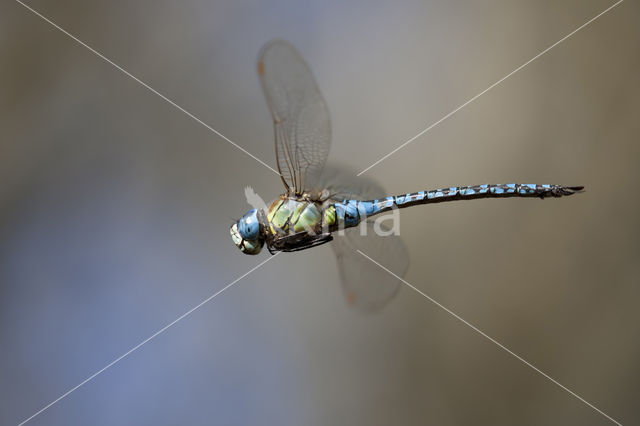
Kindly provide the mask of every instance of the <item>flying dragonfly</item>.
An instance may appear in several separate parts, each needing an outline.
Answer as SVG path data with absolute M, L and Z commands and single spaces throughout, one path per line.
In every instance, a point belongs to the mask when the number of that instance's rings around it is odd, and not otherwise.
M 487 184 L 453 187 L 387 196 L 378 184 L 367 178 L 354 179 L 356 175 L 325 165 L 331 144 L 331 126 L 328 108 L 308 65 L 294 46 L 284 40 L 273 40 L 264 46 L 259 55 L 257 70 L 274 125 L 276 162 L 285 191 L 268 207 L 251 209 L 231 226 L 230 232 L 233 242 L 245 254 L 257 255 L 265 245 L 271 254 L 304 250 L 333 241 L 345 295 L 349 304 L 368 310 L 373 310 L 382 306 L 396 294 L 400 283 L 395 279 L 385 281 L 377 268 L 355 250 L 360 249 L 373 257 L 383 258 L 387 267 L 399 276 L 403 275 L 408 267 L 408 253 L 399 235 L 376 236 L 371 218 L 391 210 L 432 203 L 485 198 L 534 197 L 541 198 L 567 196 L 583 190 L 583 186 L 567 186 L 543 184 Z M 371 232 L 352 232 L 360 225 Z M 334 234 L 343 234 L 334 240 Z

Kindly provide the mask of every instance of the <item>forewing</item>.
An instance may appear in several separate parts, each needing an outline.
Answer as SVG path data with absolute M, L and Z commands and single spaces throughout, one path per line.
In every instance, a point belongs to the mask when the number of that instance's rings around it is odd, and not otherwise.
M 289 42 L 276 40 L 268 43 L 263 47 L 258 60 L 258 72 L 266 99 L 274 121 L 277 165 L 286 185 L 301 194 L 308 186 L 313 186 L 323 168 L 330 149 L 331 139 L 331 127 L 328 109 L 310 69 L 298 51 Z
M 375 235 L 373 222 L 366 222 L 366 235 L 361 235 L 361 227 L 350 228 L 345 231 L 343 236 L 335 236 L 332 246 L 335 252 L 343 291 L 347 304 L 359 311 L 374 312 L 386 305 L 397 293 L 401 284 L 399 280 L 356 251 L 360 250 L 365 254 L 378 262 L 400 277 L 404 275 L 409 265 L 409 257 L 407 249 L 400 237 L 395 235 L 383 236 Z

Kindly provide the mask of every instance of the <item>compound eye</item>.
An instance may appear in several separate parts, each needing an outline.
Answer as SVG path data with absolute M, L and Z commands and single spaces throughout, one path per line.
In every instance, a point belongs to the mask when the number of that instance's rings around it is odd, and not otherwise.
M 238 229 L 241 236 L 246 240 L 257 240 L 259 236 L 260 225 L 257 216 L 257 212 L 255 209 L 248 212 L 239 220 L 238 225 Z

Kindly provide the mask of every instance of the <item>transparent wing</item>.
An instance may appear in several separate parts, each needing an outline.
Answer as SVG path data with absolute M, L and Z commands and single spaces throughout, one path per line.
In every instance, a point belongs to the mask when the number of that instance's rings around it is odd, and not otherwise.
M 397 275 L 402 277 L 407 271 L 409 264 L 409 256 L 407 248 L 399 236 L 389 234 L 389 229 L 384 222 L 380 223 L 380 228 L 386 236 L 377 235 L 373 221 L 380 216 L 368 220 L 367 224 L 345 230 L 341 236 L 338 232 L 331 244 L 336 256 L 344 296 L 348 304 L 359 311 L 373 312 L 385 306 L 397 293 L 401 284 L 397 279 L 357 252 L 359 250 L 379 262 Z M 374 180 L 356 176 L 356 172 L 340 166 L 328 165 L 317 183 L 329 191 L 333 200 L 341 200 L 346 198 L 363 200 L 378 199 L 385 196 L 384 189 Z
M 303 193 L 307 186 L 313 186 L 323 168 L 330 149 L 331 139 L 331 127 L 328 109 L 309 67 L 300 54 L 289 42 L 276 40 L 268 43 L 263 47 L 258 60 L 258 71 L 264 92 L 274 123 L 277 165 L 287 190 L 293 190 L 298 193 Z
M 331 199 L 338 201 L 349 199 L 367 200 L 385 197 L 385 192 L 381 185 L 372 179 L 365 177 L 357 177 L 357 171 L 347 168 L 346 166 L 329 164 L 325 167 L 318 179 L 315 187 L 309 188 L 313 191 L 320 191 L 324 190 L 328 191 Z
M 373 222 L 366 222 L 366 235 L 362 235 L 361 226 L 345 230 L 345 235 L 336 237 L 332 243 L 336 256 L 344 296 L 348 304 L 355 309 L 366 312 L 375 312 L 387 304 L 397 293 L 401 284 L 399 280 L 357 252 L 359 250 L 379 262 L 397 275 L 403 277 L 409 265 L 409 256 L 405 245 L 399 236 L 392 235 L 386 236 L 375 235 Z

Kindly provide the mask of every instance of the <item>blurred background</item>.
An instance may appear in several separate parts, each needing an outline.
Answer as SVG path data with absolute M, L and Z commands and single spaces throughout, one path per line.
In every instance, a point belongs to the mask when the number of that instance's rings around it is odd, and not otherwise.
M 269 256 L 243 256 L 228 236 L 229 225 L 248 209 L 242 189 L 249 184 L 266 199 L 283 192 L 279 179 L 267 169 L 20 5 L 6 0 L 0 9 L 0 424 L 17 424 Z M 453 185 L 512 182 L 586 185 L 585 194 L 559 200 L 484 200 L 412 208 L 401 213 L 401 231 L 412 258 L 407 280 L 623 424 L 639 422 L 640 282 L 639 129 L 640 6 L 627 0 L 367 173 L 392 194 Z M 406 286 L 386 309 L 375 315 L 358 315 L 343 302 L 333 250 L 328 246 L 277 257 L 29 423 L 35 425 L 467 425 L 613 424 L 601 415 Z M 28 4 L 264 161 L 275 166 L 272 125 L 254 67 L 259 48 L 271 38 L 285 38 L 297 46 L 312 67 L 332 114 L 334 142 L 330 160 L 361 170 L 611 5 L 613 1 L 404 1 L 396 2 L 126 1 L 30 0 Z

